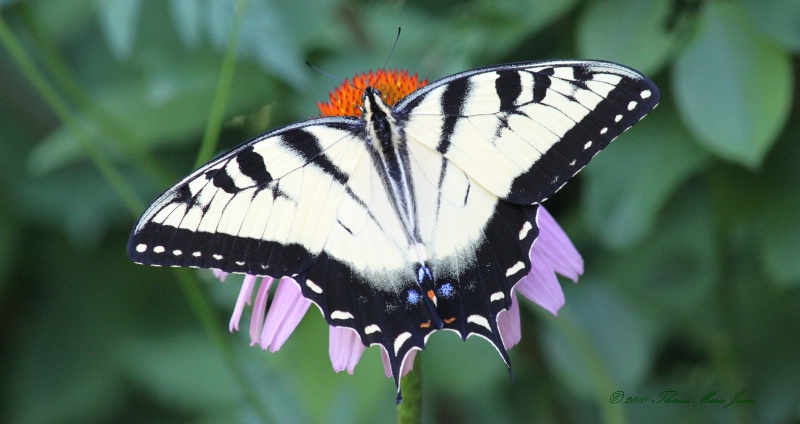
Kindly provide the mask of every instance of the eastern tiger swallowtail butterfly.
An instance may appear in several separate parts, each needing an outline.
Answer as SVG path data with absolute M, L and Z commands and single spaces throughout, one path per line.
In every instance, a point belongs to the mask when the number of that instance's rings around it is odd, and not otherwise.
M 398 389 L 402 363 L 411 349 L 423 348 L 428 337 L 439 328 L 455 331 L 463 338 L 476 333 L 490 341 L 509 365 L 509 360 L 497 327 L 497 314 L 510 307 L 512 289 L 531 269 L 529 253 L 538 235 L 537 205 L 551 196 L 610 142 L 649 113 L 659 103 L 659 90 L 647 77 L 625 66 L 600 61 L 539 61 L 485 67 L 452 75 L 417 90 L 390 107 L 373 87 L 364 89 L 362 116 L 311 119 L 267 132 L 217 157 L 164 192 L 142 215 L 132 232 L 127 250 L 133 261 L 141 264 L 211 268 L 229 272 L 276 277 L 291 276 L 300 286 L 303 295 L 318 306 L 329 325 L 353 328 L 366 346 L 377 344 L 385 348 Z

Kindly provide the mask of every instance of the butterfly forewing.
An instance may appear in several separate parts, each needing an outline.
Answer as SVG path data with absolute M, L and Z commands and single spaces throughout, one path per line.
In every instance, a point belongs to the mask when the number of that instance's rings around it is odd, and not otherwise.
M 387 351 L 398 390 L 400 369 L 409 351 L 424 347 L 427 337 L 439 327 L 455 331 L 465 338 L 474 333 L 489 340 L 509 363 L 497 322 L 498 314 L 510 307 L 512 287 L 531 270 L 530 250 L 538 234 L 537 205 L 555 192 L 598 152 L 657 105 L 659 94 L 653 83 L 635 71 L 619 65 L 593 61 L 558 61 L 510 64 L 467 71 L 430 84 L 409 95 L 391 110 L 391 139 L 377 140 L 364 118 L 323 118 L 283 127 L 249 141 L 205 165 L 162 194 L 145 212 L 132 232 L 128 253 L 135 262 L 155 265 L 199 267 L 274 277 L 293 276 L 305 296 L 317 304 L 330 325 L 354 328 L 365 345 L 379 344 Z M 390 149 L 408 179 L 402 185 L 376 163 L 378 144 L 397 143 L 399 148 Z M 378 103 L 373 110 L 380 112 L 386 106 Z
M 512 64 L 479 69 L 458 74 L 433 83 L 414 93 L 398 104 L 397 110 L 409 117 L 405 129 L 407 136 L 439 152 L 492 192 L 505 200 L 521 204 L 539 203 L 549 197 L 615 138 L 654 108 L 659 100 L 658 90 L 651 81 L 631 69 L 607 62 L 562 61 Z

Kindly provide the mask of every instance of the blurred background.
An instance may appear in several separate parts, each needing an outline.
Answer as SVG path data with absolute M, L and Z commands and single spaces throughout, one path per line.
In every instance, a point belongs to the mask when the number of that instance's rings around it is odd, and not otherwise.
M 567 303 L 556 318 L 528 301 L 522 307 L 523 339 L 511 352 L 515 382 L 492 347 L 479 337 L 463 343 L 454 333 L 435 333 L 422 356 L 424 384 L 423 416 L 426 422 L 625 422 L 800 423 L 800 89 L 800 2 L 793 0 L 426 1 L 290 0 L 123 0 L 0 1 L 0 420 L 13 423 L 395 422 L 394 383 L 384 377 L 377 347 L 368 349 L 353 376 L 333 373 L 327 353 L 328 328 L 314 307 L 279 353 L 249 347 L 247 333 L 226 332 L 242 277 L 221 284 L 206 271 L 175 272 L 133 265 L 126 256 L 126 241 L 136 217 L 153 198 L 192 169 L 204 132 L 221 137 L 216 154 L 268 129 L 318 115 L 317 105 L 339 83 L 304 66 L 305 60 L 342 79 L 383 65 L 399 27 L 404 31 L 388 64 L 433 80 L 466 69 L 505 62 L 557 58 L 593 58 L 621 62 L 650 76 L 662 90 L 662 104 L 645 120 L 617 140 L 546 205 L 585 257 L 585 273 L 578 284 L 562 281 Z M 673 393 L 671 400 L 723 399 L 724 404 L 651 402 Z M 633 397 L 649 397 L 644 404 L 625 403 Z

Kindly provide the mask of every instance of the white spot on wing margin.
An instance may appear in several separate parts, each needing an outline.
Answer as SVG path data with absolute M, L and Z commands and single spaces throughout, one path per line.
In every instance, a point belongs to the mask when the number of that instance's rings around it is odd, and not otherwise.
M 519 235 L 519 240 L 523 240 L 527 235 L 529 231 L 533 228 L 531 223 L 527 221 L 523 224 L 522 230 L 521 228 Z
M 522 261 L 519 261 L 507 270 L 506 275 L 507 277 L 512 275 L 521 270 L 524 269 L 525 265 Z
M 342 320 L 351 319 L 355 317 L 351 314 L 352 313 L 337 310 L 331 313 L 331 318 L 334 319 L 338 319 Z
M 467 318 L 467 322 L 469 323 L 473 323 L 481 326 L 485 328 L 490 331 L 492 330 L 488 321 L 485 317 L 475 314 L 477 315 L 471 315 Z
M 318 294 L 320 294 L 323 292 L 322 288 L 315 284 L 312 280 L 308 279 L 306 281 L 307 288 L 308 287 L 314 292 Z
M 395 355 L 397 355 L 398 354 L 400 349 L 403 345 L 411 336 L 412 335 L 408 332 L 404 332 L 404 333 L 399 334 L 397 338 L 395 339 L 394 344 Z

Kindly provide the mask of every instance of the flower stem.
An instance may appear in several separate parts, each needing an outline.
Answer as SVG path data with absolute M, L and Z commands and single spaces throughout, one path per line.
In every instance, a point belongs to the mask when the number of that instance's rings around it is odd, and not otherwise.
M 397 420 L 398 424 L 419 424 L 421 421 L 422 397 L 422 365 L 421 354 L 417 353 L 413 368 L 407 375 L 402 378 L 403 401 L 397 407 Z

